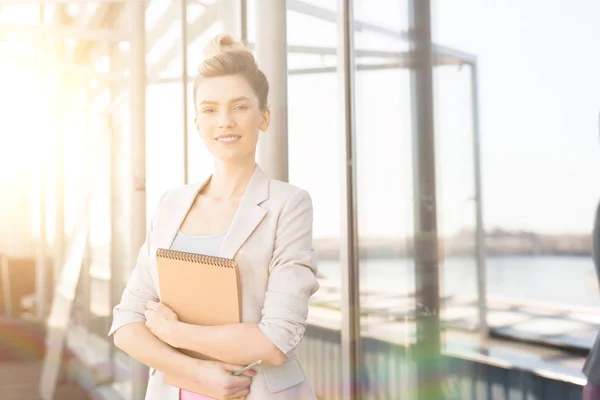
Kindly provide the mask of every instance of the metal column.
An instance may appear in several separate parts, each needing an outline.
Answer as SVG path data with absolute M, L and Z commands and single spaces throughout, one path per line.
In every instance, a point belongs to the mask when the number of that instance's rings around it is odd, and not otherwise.
M 439 311 L 439 287 L 436 185 L 433 86 L 433 49 L 431 35 L 431 7 L 430 0 L 409 0 L 409 12 L 414 60 L 414 66 L 411 72 L 412 95 L 414 196 L 414 243 L 416 307 L 417 314 L 416 329 L 416 341 L 414 351 L 416 367 L 416 400 L 442 399 L 441 382 L 440 334 Z
M 65 126 L 66 98 L 58 98 L 57 104 L 58 108 L 56 116 L 57 120 L 54 150 L 55 180 L 55 231 L 53 243 L 53 284 L 56 285 L 59 279 L 65 258 L 66 241 L 65 234 L 65 170 L 64 166 L 65 160 Z M 60 62 L 66 61 L 66 52 L 63 40 L 58 40 L 56 52 Z M 57 5 L 57 16 L 55 19 L 56 23 L 63 27 L 65 18 L 65 5 Z M 65 86 L 65 72 L 59 71 L 59 80 L 61 88 Z
M 265 74 L 271 87 L 269 98 L 271 113 L 271 121 L 269 132 L 260 134 L 258 148 L 258 159 L 261 166 L 270 177 L 276 179 L 284 181 L 288 181 L 288 122 L 287 115 L 288 111 L 287 92 L 287 20 L 286 15 L 287 9 L 285 1 L 277 0 L 261 0 L 261 7 L 256 7 L 256 42 L 255 49 L 258 65 Z
M 187 47 L 188 43 L 187 34 L 187 0 L 180 0 L 181 4 L 181 26 L 182 68 L 182 77 L 183 113 L 182 117 L 183 119 L 183 183 L 188 185 L 189 177 L 189 173 L 188 169 L 189 165 L 188 158 L 188 153 L 189 149 L 188 142 L 188 90 Z
M 145 117 L 145 91 L 146 87 L 145 42 L 145 2 L 137 1 L 128 3 L 131 20 L 131 62 L 130 67 L 131 73 L 130 90 L 131 112 L 131 146 L 132 174 L 130 183 L 131 215 L 131 259 L 129 265 L 135 265 L 135 260 L 140 248 L 145 240 L 146 232 L 146 175 L 145 166 L 146 162 Z M 132 359 L 132 400 L 144 400 L 148 376 L 148 367 Z
M 340 260 L 342 280 L 341 284 L 342 306 L 341 344 L 342 348 L 342 391 L 344 399 L 357 400 L 362 399 L 362 388 L 361 384 L 362 370 L 362 353 L 360 323 L 359 264 L 358 247 L 356 179 L 355 131 L 354 76 L 355 72 L 353 0 L 343 0 L 339 2 L 338 43 L 338 68 L 339 86 L 343 117 L 340 121 L 343 129 L 344 156 L 342 205 L 343 209 L 342 218 L 341 245 Z
M 248 40 L 248 33 L 247 4 L 247 0 L 239 0 L 240 2 L 240 39 L 243 43 L 247 44 Z
M 47 159 L 46 152 L 41 152 L 39 163 L 39 185 L 40 189 L 39 206 L 40 217 L 39 222 L 39 237 L 36 246 L 36 277 L 35 282 L 36 296 L 35 311 L 38 321 L 44 321 L 48 314 L 49 290 L 49 268 L 47 256 L 48 252 L 46 219 L 47 215 L 47 175 L 45 171 L 47 170 Z M 44 17 L 45 5 L 40 5 L 40 25 L 44 25 L 45 15 Z
M 487 321 L 487 302 L 485 254 L 485 235 L 483 219 L 482 186 L 481 170 L 480 147 L 479 106 L 478 80 L 477 63 L 470 64 L 471 72 L 472 110 L 474 166 L 475 172 L 475 196 L 476 218 L 476 235 L 475 239 L 477 275 L 478 293 L 478 304 L 479 330 L 481 339 L 487 339 L 489 335 Z
M 122 233 L 125 231 L 121 225 L 123 203 L 123 199 L 119 176 L 121 171 L 119 138 L 115 128 L 112 115 L 107 116 L 107 126 L 109 133 L 110 147 L 109 151 L 110 187 L 110 203 L 109 207 L 110 211 L 110 224 L 111 228 L 110 243 L 110 303 L 111 307 L 117 305 L 122 294 L 123 288 L 124 257 L 126 253 Z M 116 378 L 116 372 L 114 356 L 116 353 L 116 348 L 113 341 L 109 340 L 110 366 L 110 379 Z M 110 99 L 114 99 L 113 94 Z
M 120 135 L 115 126 L 115 112 L 113 108 L 106 116 L 106 125 L 109 137 L 109 166 L 110 186 L 109 190 L 110 230 L 110 303 L 112 308 L 119 303 L 124 287 L 124 276 L 127 251 L 126 244 L 129 240 L 126 236 L 128 224 L 124 210 L 125 203 L 127 199 L 123 189 L 123 166 L 124 160 L 123 153 L 124 135 Z M 109 340 L 110 380 L 116 379 L 116 361 L 114 357 L 117 352 L 114 340 Z M 117 44 L 109 44 L 110 68 L 112 72 L 119 70 L 121 66 L 117 65 L 118 49 Z M 116 102 L 121 86 L 113 82 L 109 85 L 110 103 Z
M 48 314 L 49 298 L 50 300 L 48 279 L 49 277 L 48 252 L 46 220 L 47 214 L 47 174 L 45 173 L 47 161 L 43 151 L 40 160 L 39 183 L 40 187 L 39 208 L 40 215 L 39 224 L 39 237 L 36 244 L 36 277 L 35 281 L 36 301 L 35 305 L 36 313 L 36 318 L 40 321 L 44 321 Z

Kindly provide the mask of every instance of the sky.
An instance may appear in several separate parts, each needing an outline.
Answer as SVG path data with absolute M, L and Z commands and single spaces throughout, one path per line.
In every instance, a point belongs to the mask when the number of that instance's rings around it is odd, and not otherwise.
M 487 229 L 529 230 L 549 234 L 590 233 L 596 204 L 600 199 L 600 145 L 599 141 L 600 83 L 600 54 L 589 49 L 600 48 L 599 2 L 591 0 L 518 1 L 439 0 L 434 3 L 434 42 L 477 56 L 478 66 L 484 224 Z M 356 87 L 359 231 L 366 236 L 404 236 L 412 230 L 412 174 L 410 114 L 410 79 L 406 71 L 378 71 L 356 73 Z M 336 99 L 335 81 L 326 77 L 292 76 L 289 81 L 290 105 L 291 180 L 312 190 L 316 210 L 315 233 L 334 237 L 338 231 L 333 210 L 341 198 L 335 190 L 339 185 L 339 128 L 330 118 Z M 473 166 L 469 68 L 442 67 L 435 71 L 438 207 L 441 233 L 449 235 L 474 226 L 473 185 Z M 406 29 L 407 14 L 400 1 L 393 0 L 358 1 L 354 16 L 358 19 L 396 30 Z M 310 18 L 288 14 L 288 36 L 292 44 L 314 45 L 335 43 L 335 32 L 324 27 L 290 32 L 291 27 L 310 24 Z M 359 49 L 402 48 L 402 44 L 357 32 L 355 41 Z M 315 165 L 311 159 L 320 147 L 327 154 Z
M 592 50 L 600 47 L 600 26 L 597 21 L 600 10 L 600 2 L 592 0 L 451 0 L 437 0 L 435 4 L 434 41 L 477 55 L 480 69 L 481 148 L 484 189 L 485 219 L 487 225 L 527 229 L 551 233 L 574 232 L 590 232 L 596 203 L 600 200 L 600 144 L 599 140 L 600 86 L 600 53 Z

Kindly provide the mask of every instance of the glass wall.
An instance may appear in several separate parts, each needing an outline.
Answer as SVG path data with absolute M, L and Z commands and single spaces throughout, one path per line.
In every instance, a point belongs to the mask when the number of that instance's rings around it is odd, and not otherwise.
M 483 299 L 486 322 L 496 336 L 588 349 L 598 329 L 598 283 L 590 256 L 590 233 L 599 191 L 598 127 L 600 58 L 589 51 L 600 45 L 596 19 L 600 6 L 589 0 L 574 7 L 566 0 L 542 6 L 511 0 L 503 2 L 433 1 L 435 155 L 440 279 L 441 319 L 445 350 L 479 349 L 479 313 Z M 409 0 L 354 0 L 353 4 L 354 84 L 352 88 L 356 179 L 356 233 L 358 238 L 362 385 L 364 398 L 411 398 L 417 390 L 415 349 L 417 308 L 415 238 L 418 162 L 414 96 L 415 52 L 409 37 Z M 130 45 L 126 42 L 96 43 L 83 52 L 75 39 L 44 43 L 53 55 L 59 43 L 69 55 L 82 54 L 91 74 L 48 72 L 41 84 L 42 92 L 31 107 L 40 108 L 60 91 L 60 101 L 39 113 L 39 122 L 19 114 L 27 131 L 43 132 L 42 120 L 53 126 L 48 137 L 32 137 L 32 154 L 47 164 L 48 232 L 51 243 L 55 232 L 56 173 L 64 162 L 65 222 L 68 243 L 74 231 L 89 182 L 93 184 L 90 249 L 73 318 L 73 332 L 94 344 L 86 362 L 104 378 L 112 370 L 116 387 L 126 399 L 131 391 L 128 359 L 105 338 L 113 307 L 132 269 L 131 224 L 132 207 L 129 157 L 131 153 Z M 318 253 L 320 290 L 311 300 L 305 352 L 300 355 L 321 398 L 340 398 L 342 356 L 343 299 L 341 249 L 349 232 L 343 232 L 343 178 L 346 165 L 339 63 L 341 22 L 338 1 L 288 0 L 287 5 L 289 182 L 310 191 L 314 208 L 314 245 Z M 149 1 L 146 10 L 146 136 L 147 220 L 153 213 L 164 190 L 204 179 L 214 166 L 194 127 L 193 81 L 207 41 L 222 31 L 240 38 L 242 22 L 247 26 L 247 43 L 254 49 L 261 0 L 247 0 L 245 11 L 238 0 L 205 1 Z M 483 204 L 485 226 L 485 285 L 478 287 L 478 209 Z M 86 9 L 89 16 L 99 7 L 114 11 L 114 18 L 101 29 L 128 29 L 128 9 L 104 2 Z M 21 18 L 11 6 L 0 8 L 11 23 L 39 23 L 39 8 L 25 8 Z M 0 34 L 1 52 L 14 45 L 29 49 L 29 39 Z M 61 129 L 65 133 L 63 149 L 52 147 L 53 157 L 65 153 L 64 160 L 43 159 L 43 146 L 53 146 Z M 73 19 L 84 6 L 48 7 L 45 20 L 62 11 Z M 2 166 L 5 180 L 15 186 L 16 174 L 31 182 L 41 178 Z M 37 71 L 33 68 L 18 72 L 7 62 L 0 69 L 28 81 Z M 479 173 L 483 184 L 483 198 L 477 198 Z M 56 67 L 58 59 L 33 59 Z M 477 165 L 478 137 L 481 141 L 481 165 Z M 29 104 L 25 96 L 16 96 L 14 103 Z M 36 91 L 31 80 L 19 89 Z M 9 96 L 0 96 L 3 106 L 11 105 Z M 10 124 L 18 125 L 18 117 L 10 114 Z M 1 158 L 0 164 L 19 160 Z
M 212 159 L 199 136 L 194 124 L 195 112 L 193 90 L 193 82 L 198 68 L 204 57 L 204 48 L 210 39 L 216 35 L 225 32 L 225 28 L 232 23 L 238 11 L 231 0 L 220 2 L 213 2 L 206 5 L 193 1 L 187 1 L 187 74 L 189 78 L 187 85 L 187 146 L 188 168 L 188 182 L 199 182 L 206 178 L 213 168 Z M 235 32 L 230 33 L 235 36 Z
M 596 206 L 600 198 L 600 189 L 596 183 L 600 166 L 598 141 L 599 79 L 600 56 L 588 50 L 600 44 L 596 18 L 600 8 L 597 1 L 581 1 L 576 6 L 565 0 L 542 4 L 513 1 L 497 2 L 459 1 L 435 1 L 434 39 L 437 43 L 461 49 L 477 56 L 481 134 L 481 151 L 486 248 L 488 325 L 496 335 L 589 349 L 598 331 L 597 315 L 591 310 L 599 305 L 598 282 L 591 257 L 591 233 Z M 459 152 L 457 142 L 445 140 L 444 132 L 462 136 L 462 122 L 448 120 L 440 123 L 442 153 Z M 457 258 L 448 253 L 445 266 L 446 282 L 466 281 L 462 265 L 450 270 Z M 438 104 L 463 104 L 469 102 L 462 93 L 466 85 L 461 84 L 457 91 L 438 94 Z M 472 174 L 468 171 L 457 171 L 460 161 L 448 161 L 442 165 L 442 173 Z M 459 210 L 444 199 L 447 215 Z M 456 181 L 462 197 L 472 191 Z M 466 68 L 452 73 L 456 77 L 470 74 Z M 463 241 L 459 235 L 451 239 L 458 244 Z M 471 292 L 472 283 L 469 279 L 467 292 Z
M 151 2 L 146 11 L 146 50 L 147 76 L 146 99 L 146 142 L 147 212 L 148 220 L 152 215 L 163 192 L 184 183 L 184 160 L 182 156 L 184 141 L 183 104 L 184 100 L 182 76 L 183 70 L 183 52 L 181 40 L 182 24 L 182 9 L 179 2 Z
M 472 102 L 471 68 L 460 64 L 454 65 L 441 64 L 445 60 L 438 60 L 439 64 L 434 69 L 434 99 L 435 111 L 437 208 L 438 212 L 438 227 L 440 250 L 440 297 L 442 305 L 441 318 L 445 326 L 452 327 L 446 333 L 453 338 L 456 331 L 475 331 L 479 324 L 478 316 L 477 255 L 476 195 L 473 115 L 475 111 Z M 446 336 L 448 342 L 455 341 Z
M 341 310 L 342 304 L 341 287 L 340 243 L 341 235 L 340 204 L 342 200 L 341 176 L 342 156 L 340 149 L 341 137 L 338 118 L 340 107 L 337 76 L 332 69 L 336 61 L 336 34 L 335 23 L 326 19 L 308 16 L 288 7 L 287 20 L 288 52 L 288 122 L 289 182 L 305 189 L 311 194 L 314 210 L 313 243 L 318 254 L 318 276 L 321 287 L 311 300 L 309 315 L 309 323 L 314 326 L 339 332 L 341 323 Z M 310 345 L 311 351 L 302 354 L 301 361 L 315 367 L 309 376 L 318 394 L 326 398 L 331 398 L 333 388 L 339 387 L 338 367 L 343 360 L 339 349 L 339 336 L 336 336 L 336 347 L 320 352 Z M 335 5 L 331 4 L 330 13 L 337 13 Z M 328 358 L 325 364 L 322 360 L 324 355 Z M 303 48 L 312 50 L 294 51 Z
M 393 0 L 382 2 L 381 7 L 373 7 L 370 1 L 354 1 L 355 89 L 353 95 L 355 106 L 355 122 L 357 217 L 359 251 L 361 322 L 363 367 L 364 379 L 363 392 L 366 399 L 377 399 L 382 392 L 391 398 L 404 398 L 412 387 L 409 353 L 404 351 L 414 340 L 415 326 L 412 316 L 415 304 L 414 281 L 414 263 L 411 251 L 414 230 L 413 211 L 413 150 L 411 105 L 411 83 L 407 52 L 409 44 L 405 38 L 408 22 L 406 1 Z M 396 344 L 390 356 L 385 356 L 377 348 L 378 340 Z
M 0 84 L 4 88 L 0 97 L 0 106 L 3 120 L 0 136 L 0 146 L 3 150 L 3 155 L 0 159 L 0 188 L 2 199 L 0 205 L 0 218 L 6 226 L 15 227 L 0 234 L 0 251 L 5 255 L 17 257 L 32 257 L 35 253 L 35 242 L 28 239 L 39 236 L 39 200 L 38 196 L 40 189 L 40 171 L 45 167 L 47 181 L 53 178 L 54 163 L 50 155 L 46 156 L 45 150 L 52 145 L 55 134 L 51 108 L 47 106 L 49 99 L 57 93 L 55 71 L 41 71 L 35 67 L 41 63 L 50 64 L 53 60 L 53 53 L 45 41 L 8 32 L 2 32 L 0 39 Z M 35 5 L 24 6 L 8 5 L 0 9 L 0 23 L 29 23 L 34 24 L 39 22 L 39 6 Z M 53 228 L 53 218 L 49 218 L 48 230 Z M 32 109 L 38 110 L 34 119 L 30 117 Z M 52 191 L 46 196 L 51 199 Z M 44 133 L 44 127 L 50 127 Z

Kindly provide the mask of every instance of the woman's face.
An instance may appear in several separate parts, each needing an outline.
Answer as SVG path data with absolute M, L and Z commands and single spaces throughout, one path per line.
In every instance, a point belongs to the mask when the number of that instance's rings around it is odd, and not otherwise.
M 213 157 L 222 161 L 231 161 L 250 157 L 254 159 L 258 140 L 259 130 L 265 131 L 268 127 L 270 118 L 270 110 L 261 111 L 259 107 L 259 101 L 250 84 L 240 75 L 230 75 L 205 79 L 197 86 L 196 97 L 196 112 L 195 125 L 205 145 Z

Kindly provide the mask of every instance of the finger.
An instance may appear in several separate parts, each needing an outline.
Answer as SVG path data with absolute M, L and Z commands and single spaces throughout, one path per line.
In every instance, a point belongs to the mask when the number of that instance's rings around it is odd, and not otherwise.
M 242 370 L 245 366 L 231 364 L 223 363 L 223 367 L 227 372 L 231 373 Z M 253 369 L 251 369 L 238 376 L 234 376 L 234 377 L 243 378 L 251 378 L 257 375 L 257 371 Z
M 239 390 L 246 389 L 252 382 L 252 378 L 251 378 L 247 376 L 241 375 L 239 376 L 235 376 L 232 378 L 238 378 L 234 381 L 230 381 L 230 383 L 229 387 L 234 390 Z
M 238 376 L 244 376 L 249 377 L 251 378 L 256 376 L 257 375 L 257 371 L 255 369 L 251 369 L 245 372 L 242 374 Z
M 244 376 L 249 377 L 251 378 L 256 376 L 257 375 L 257 371 L 254 369 L 250 369 L 239 375 L 235 375 L 238 376 Z M 240 367 L 238 368 L 226 369 L 227 372 L 231 373 L 239 371 L 243 369 L 245 367 Z
M 225 396 L 225 399 L 228 400 L 233 400 L 237 399 L 244 398 L 249 394 L 249 388 L 246 388 L 231 395 Z
M 234 364 L 222 363 L 223 368 L 227 371 L 230 372 L 235 372 L 241 370 L 246 367 L 243 365 L 238 365 Z
M 226 382 L 225 381 L 225 386 L 228 392 L 236 392 L 239 390 L 246 389 L 252 382 L 252 378 L 244 375 L 237 376 L 233 376 L 229 375 Z
M 153 312 L 152 310 L 146 310 L 144 313 L 144 315 L 147 321 L 149 319 Z
M 257 375 L 257 371 L 253 369 L 246 371 L 243 375 L 251 378 Z
M 145 305 L 148 310 L 153 310 L 155 306 L 156 303 L 152 301 L 148 301 Z
M 247 376 L 244 374 L 245 375 L 235 376 L 229 376 L 228 385 L 228 387 L 233 388 L 244 388 L 250 385 L 252 381 L 251 377 Z

